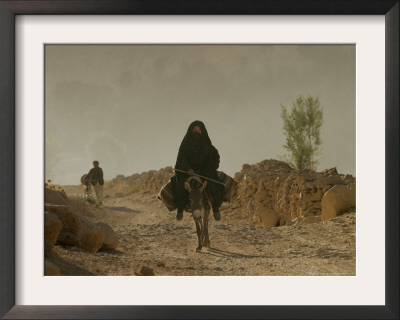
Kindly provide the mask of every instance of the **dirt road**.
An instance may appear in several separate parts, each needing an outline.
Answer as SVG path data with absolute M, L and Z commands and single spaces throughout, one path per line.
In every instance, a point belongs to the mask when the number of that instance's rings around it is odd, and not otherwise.
M 356 243 L 355 239 L 356 221 L 356 213 L 350 213 L 325 222 L 313 224 L 272 228 L 257 227 L 243 223 L 230 217 L 227 209 L 221 211 L 223 219 L 218 223 L 211 218 L 209 229 L 211 248 L 203 248 L 202 253 L 196 253 L 197 239 L 194 223 L 190 213 L 185 213 L 183 220 L 178 222 L 173 212 L 169 213 L 162 203 L 154 198 L 154 194 L 139 198 L 127 197 L 106 200 L 102 209 L 94 208 L 90 210 L 93 217 L 110 224 L 120 237 L 121 246 L 119 250 L 91 253 L 75 248 L 54 247 L 57 256 L 52 259 L 63 268 L 64 275 L 118 275 L 129 276 L 137 274 L 144 266 L 152 269 L 155 275 L 199 276 L 236 275 L 322 275 L 355 275 L 356 257 Z

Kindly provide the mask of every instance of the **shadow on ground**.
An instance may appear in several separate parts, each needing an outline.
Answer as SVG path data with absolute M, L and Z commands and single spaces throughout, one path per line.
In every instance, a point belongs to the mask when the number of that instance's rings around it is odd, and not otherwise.
M 231 252 L 209 247 L 211 248 L 207 248 L 207 254 L 213 255 L 216 256 L 221 256 L 235 258 L 261 258 L 265 256 L 255 255 L 248 255 L 239 253 Z
M 139 213 L 142 211 L 138 210 L 134 210 L 126 207 L 117 207 L 105 206 L 104 208 L 112 211 L 116 211 L 132 213 Z
M 63 276 L 93 276 L 97 275 L 93 273 L 88 270 L 78 266 L 63 259 L 56 254 L 52 254 L 46 258 L 48 260 L 53 263 L 58 267 L 60 268 L 62 277 Z

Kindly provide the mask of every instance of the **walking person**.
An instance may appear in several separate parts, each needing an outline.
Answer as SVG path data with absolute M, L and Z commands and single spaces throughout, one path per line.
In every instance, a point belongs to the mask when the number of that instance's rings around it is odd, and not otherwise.
M 103 172 L 102 168 L 99 167 L 99 161 L 95 160 L 94 162 L 93 160 L 93 167 L 89 172 L 87 175 L 85 180 L 89 183 L 91 183 L 94 187 L 97 200 L 100 206 L 103 202 L 103 187 L 104 185 Z

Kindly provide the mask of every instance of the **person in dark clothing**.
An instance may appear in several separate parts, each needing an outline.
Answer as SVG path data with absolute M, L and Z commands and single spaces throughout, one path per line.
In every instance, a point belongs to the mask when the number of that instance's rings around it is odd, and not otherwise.
M 217 170 L 219 166 L 220 158 L 218 151 L 212 144 L 207 131 L 203 122 L 197 120 L 191 123 L 188 128 L 187 132 L 181 143 L 178 154 L 175 169 L 179 169 L 188 172 L 186 173 L 176 172 L 172 180 L 174 197 L 178 208 L 176 218 L 180 221 L 183 217 L 183 212 L 188 202 L 188 192 L 184 186 L 185 180 L 191 175 L 198 174 L 212 179 L 218 181 Z M 211 181 L 207 181 L 206 193 L 211 194 L 212 202 L 212 207 L 215 221 L 219 221 L 221 217 L 219 209 L 222 204 L 223 198 L 224 186 Z
M 94 168 L 91 169 L 87 175 L 85 179 L 85 180 L 93 185 L 95 189 L 96 197 L 100 205 L 102 205 L 103 199 L 103 184 L 104 186 L 103 172 L 102 168 L 99 167 L 99 162 L 95 160 L 93 163 Z

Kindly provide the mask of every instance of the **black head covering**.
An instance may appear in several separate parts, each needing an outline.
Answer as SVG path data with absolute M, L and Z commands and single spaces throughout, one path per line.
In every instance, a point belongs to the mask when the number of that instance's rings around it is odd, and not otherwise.
M 185 141 L 195 142 L 194 136 L 193 133 L 193 129 L 195 126 L 199 126 L 200 127 L 202 132 L 201 139 L 201 143 L 203 144 L 210 145 L 212 144 L 210 138 L 209 138 L 207 130 L 203 122 L 198 120 L 194 121 L 189 125 L 189 126 L 186 134 L 183 140 L 183 141 L 187 142 Z

